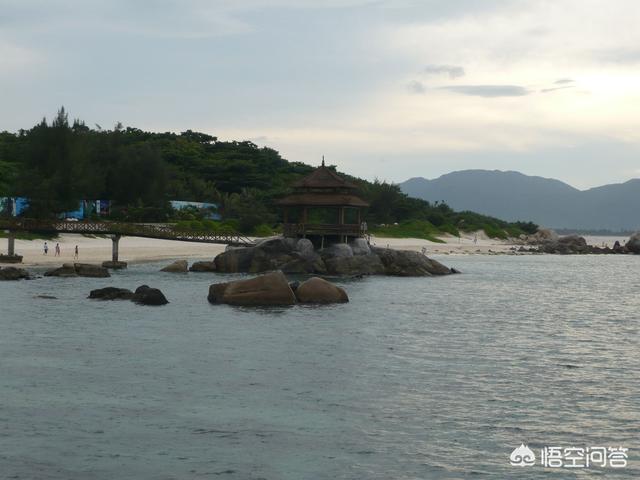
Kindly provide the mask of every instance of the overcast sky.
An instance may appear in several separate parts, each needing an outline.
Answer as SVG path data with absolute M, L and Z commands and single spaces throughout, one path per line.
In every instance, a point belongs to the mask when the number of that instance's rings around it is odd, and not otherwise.
M 286 159 L 318 164 L 322 155 L 344 171 L 370 179 L 375 177 L 398 182 L 417 175 L 432 178 L 450 171 L 471 168 L 511 170 L 560 179 L 581 188 L 640 177 L 640 6 L 639 0 L 408 0 L 382 1 L 346 0 L 104 0 L 0 0 L 0 131 L 28 128 L 63 104 L 72 116 L 110 129 L 116 122 L 157 131 L 200 130 L 225 139 L 246 139 L 278 149 Z

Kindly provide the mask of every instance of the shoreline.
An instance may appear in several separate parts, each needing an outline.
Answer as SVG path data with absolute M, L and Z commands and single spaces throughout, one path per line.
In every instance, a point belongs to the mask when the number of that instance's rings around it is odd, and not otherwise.
M 48 267 L 59 266 L 65 263 L 83 263 L 100 264 L 111 259 L 111 240 L 107 238 L 93 238 L 75 234 L 62 234 L 56 239 L 47 242 L 49 247 L 48 255 L 43 255 L 44 240 L 16 240 L 16 253 L 23 256 L 23 261 L 20 265 L 30 267 Z M 428 240 L 412 238 L 393 238 L 372 236 L 371 244 L 378 247 L 387 247 L 400 250 L 426 251 L 426 256 L 437 255 L 533 255 L 533 253 L 516 251 L 521 245 L 511 241 L 489 238 L 482 232 L 477 232 L 474 239 L 474 234 L 464 234 L 460 238 L 448 235 L 441 237 L 444 243 L 433 242 Z M 133 237 L 122 237 L 120 244 L 120 260 L 132 265 L 166 260 L 185 259 L 212 259 L 220 253 L 224 252 L 226 245 L 222 244 L 203 243 Z M 586 236 L 585 238 L 590 245 L 612 245 L 617 240 L 621 242 L 626 241 L 624 237 Z M 0 253 L 6 249 L 6 239 L 0 239 Z M 61 249 L 61 256 L 55 256 L 55 246 L 59 242 Z M 79 249 L 79 258 L 75 260 L 73 254 L 76 244 Z

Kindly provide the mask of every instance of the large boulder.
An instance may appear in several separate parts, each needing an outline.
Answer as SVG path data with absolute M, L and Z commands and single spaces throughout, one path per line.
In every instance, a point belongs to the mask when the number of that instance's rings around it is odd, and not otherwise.
M 256 249 L 253 247 L 241 247 L 229 249 L 215 257 L 214 261 L 216 266 L 217 271 L 228 273 L 248 272 L 251 267 L 252 260 Z
M 397 276 L 420 276 L 441 275 L 450 274 L 452 270 L 435 260 L 431 259 L 419 252 L 411 251 L 397 250 L 386 248 L 373 247 L 372 252 L 378 255 L 384 266 L 386 275 Z
M 29 273 L 26 270 L 14 267 L 3 267 L 5 268 L 0 267 L 0 281 L 12 281 L 24 279 L 30 279 L 31 277 Z
M 103 300 L 131 300 L 135 294 L 130 290 L 122 288 L 110 287 L 104 287 L 106 288 L 96 289 L 91 291 L 88 298 L 92 299 Z
M 216 266 L 214 261 L 199 261 L 193 263 L 189 269 L 189 271 L 194 272 L 212 272 L 216 271 Z
M 357 255 L 350 257 L 336 257 L 328 258 L 323 262 L 326 265 L 327 273 L 335 275 L 376 275 L 385 273 L 385 268 L 379 256 L 375 254 Z
M 233 305 L 259 306 L 262 305 L 290 305 L 295 304 L 296 300 L 295 296 L 283 272 L 279 271 L 270 273 L 246 280 L 240 280 L 224 283 L 215 284 L 210 286 L 208 298 L 209 302 L 214 303 L 221 303 Z
M 293 251 L 286 253 L 276 250 L 268 251 L 256 246 L 249 270 L 250 273 L 260 273 L 282 269 L 282 266 L 294 260 Z
M 337 303 L 344 303 L 349 301 L 348 296 L 344 289 L 340 288 L 321 278 L 317 277 L 313 277 L 299 284 L 295 291 L 295 296 L 300 303 L 316 303 L 320 304 Z
M 87 264 L 81 263 L 75 263 L 74 266 L 76 272 L 78 276 L 84 277 L 103 278 L 110 277 L 108 270 L 100 265 Z
M 326 265 L 320 256 L 316 252 L 308 253 L 293 252 L 290 260 L 280 266 L 279 269 L 285 273 L 296 274 L 311 274 L 309 273 L 323 274 L 328 273 Z
M 161 269 L 161 272 L 178 273 L 188 273 L 188 262 L 185 260 L 177 260 L 169 265 Z
M 348 244 L 342 243 L 337 243 L 321 250 L 320 254 L 324 260 L 331 258 L 344 258 L 353 257 L 354 253 L 352 249 Z
M 292 252 L 296 246 L 298 240 L 291 238 L 280 236 L 276 236 L 263 239 L 257 242 L 255 246 L 256 249 L 271 254 L 286 254 Z
M 553 242 L 558 241 L 560 237 L 554 230 L 546 228 L 541 228 L 534 234 L 527 236 L 528 243 L 533 244 L 541 244 L 547 242 Z
M 75 264 L 66 263 L 61 267 L 49 270 L 44 273 L 44 276 L 69 277 L 77 277 L 78 275 L 74 265 Z
M 351 248 L 354 255 L 369 255 L 371 252 L 370 246 L 366 239 L 362 238 L 356 238 L 349 244 Z
M 303 257 L 310 257 L 316 255 L 315 249 L 313 243 L 309 239 L 305 238 L 300 238 L 297 242 L 294 250 L 299 253 Z
M 568 235 L 555 240 L 543 242 L 538 249 L 544 253 L 557 254 L 578 254 L 591 253 L 593 249 L 589 246 L 584 238 L 577 235 Z
M 142 285 L 136 289 L 132 298 L 135 303 L 143 305 L 159 306 L 169 303 L 163 293 L 158 289 L 150 287 L 146 285 Z
M 629 252 L 636 254 L 640 254 L 640 232 L 633 234 L 626 243 L 626 247 Z

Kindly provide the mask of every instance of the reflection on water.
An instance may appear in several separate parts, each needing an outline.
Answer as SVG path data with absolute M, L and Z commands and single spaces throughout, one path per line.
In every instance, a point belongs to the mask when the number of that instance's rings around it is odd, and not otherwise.
M 624 446 L 630 448 L 629 467 L 619 470 L 579 469 L 556 472 L 558 478 L 637 478 L 640 473 L 638 454 L 640 385 L 638 320 L 640 312 L 640 257 L 474 257 L 446 257 L 443 261 L 466 272 L 462 275 L 427 279 L 373 278 L 343 283 L 352 300 L 347 305 L 256 310 L 207 304 L 208 284 L 230 276 L 207 274 L 174 275 L 157 273 L 158 265 L 135 266 L 108 279 L 41 279 L 30 282 L 0 284 L 0 382 L 0 462 L 3 478 L 50 479 L 176 478 L 289 479 L 544 478 L 550 473 L 538 465 L 526 468 L 509 466 L 511 451 L 523 443 L 536 451 L 545 446 Z M 90 289 L 110 285 L 134 288 L 143 283 L 161 288 L 172 303 L 163 308 L 141 307 L 128 302 L 96 302 L 85 299 Z M 42 293 L 58 296 L 57 300 L 33 299 Z

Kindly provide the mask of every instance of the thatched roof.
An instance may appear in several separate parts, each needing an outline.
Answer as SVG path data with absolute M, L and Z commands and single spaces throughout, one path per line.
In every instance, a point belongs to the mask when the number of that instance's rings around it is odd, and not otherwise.
M 290 195 L 276 202 L 278 205 L 285 206 L 340 206 L 363 207 L 369 207 L 368 203 L 354 195 L 334 193 L 302 193 Z
M 359 188 L 356 185 L 344 179 L 323 164 L 307 176 L 293 183 L 293 188 L 334 188 L 355 189 Z

